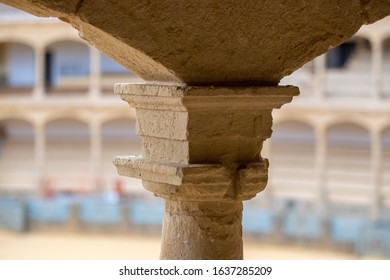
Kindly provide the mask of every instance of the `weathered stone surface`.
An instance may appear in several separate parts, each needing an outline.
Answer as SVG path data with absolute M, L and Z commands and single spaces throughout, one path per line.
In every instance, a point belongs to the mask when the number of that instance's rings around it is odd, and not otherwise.
M 183 164 L 206 163 L 212 163 L 237 166 L 243 163 L 259 161 L 261 147 L 264 140 L 270 137 L 272 122 L 272 109 L 281 107 L 285 103 L 290 102 L 299 92 L 297 88 L 289 86 L 283 87 L 200 87 L 117 84 L 114 89 L 123 99 L 136 108 L 137 116 L 137 132 L 143 139 L 143 155 L 147 158 L 157 161 Z
M 189 0 L 185 1 L 175 0 L 147 1 L 95 0 L 64 1 L 40 0 L 0 0 L 0 1 L 42 16 L 56 16 L 69 22 L 79 30 L 81 36 L 110 56 L 148 81 L 164 81 L 194 85 L 216 85 L 249 84 L 276 85 L 282 77 L 291 73 L 308 61 L 345 41 L 357 31 L 362 24 L 374 22 L 390 13 L 389 0 L 314 0 L 310 1 L 300 0 L 245 0 L 207 1 Z
M 166 200 L 164 214 L 161 252 L 160 259 L 167 259 L 223 260 L 227 259 L 238 260 L 243 258 L 242 227 L 241 229 L 242 211 L 242 201 L 226 202 L 187 202 Z
M 390 14 L 390 0 L 361 0 L 362 4 L 362 13 L 364 20 L 365 18 L 365 23 L 372 23 L 383 18 L 384 17 Z
M 48 17 L 48 16 L 57 17 L 62 17 L 66 18 L 76 13 L 81 4 L 82 0 L 53 1 L 43 0 L 2 0 L 3 3 L 9 5 L 13 6 L 37 16 Z

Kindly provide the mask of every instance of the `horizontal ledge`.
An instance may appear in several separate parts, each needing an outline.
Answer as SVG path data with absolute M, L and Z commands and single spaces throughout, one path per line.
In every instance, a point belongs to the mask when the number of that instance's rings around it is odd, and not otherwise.
M 132 106 L 138 108 L 156 110 L 185 111 L 210 109 L 208 110 L 243 110 L 270 110 L 281 107 L 284 104 L 291 102 L 293 97 L 299 95 L 299 88 L 292 86 L 268 87 L 203 87 L 154 85 L 140 84 L 115 84 L 115 92 L 120 94 L 121 98 Z
M 140 156 L 123 156 L 114 158 L 114 163 L 117 167 L 120 175 L 138 178 L 143 180 L 144 188 L 152 192 L 157 196 L 173 200 L 196 201 L 248 200 L 255 196 L 265 188 L 268 178 L 267 174 L 268 166 L 267 159 L 260 162 L 250 163 L 243 168 L 232 170 L 220 164 L 196 164 L 180 165 L 159 163 L 144 158 Z
M 234 87 L 230 86 L 224 87 L 220 86 L 216 87 L 212 86 L 189 86 L 167 85 L 136 84 L 126 83 L 116 83 L 114 86 L 114 92 L 118 94 L 136 95 L 160 97 L 195 97 L 200 96 L 204 97 L 227 96 L 240 96 L 244 95 L 249 96 L 267 96 L 272 95 L 293 97 L 299 95 L 299 91 L 298 87 L 289 85 L 285 86 L 236 86 Z
M 218 164 L 170 164 L 160 163 L 146 159 L 141 156 L 119 156 L 114 158 L 113 163 L 117 168 L 120 175 L 141 179 L 147 181 L 172 185 L 176 186 L 198 184 L 217 185 L 230 185 L 234 179 L 234 172 L 224 165 Z M 262 182 L 267 179 L 268 162 L 264 160 L 259 162 L 249 163 L 243 168 L 238 169 L 239 178 L 241 177 L 243 184 L 247 183 Z

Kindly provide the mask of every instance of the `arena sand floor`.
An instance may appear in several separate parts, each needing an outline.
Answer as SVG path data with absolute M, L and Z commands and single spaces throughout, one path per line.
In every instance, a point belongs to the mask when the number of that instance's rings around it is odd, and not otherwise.
M 36 232 L 25 234 L 12 233 L 0 230 L 0 259 L 4 260 L 33 259 L 59 259 L 63 260 L 74 259 L 89 259 L 93 260 L 98 259 L 137 260 L 149 260 L 158 259 L 160 248 L 160 238 L 156 236 L 138 234 L 120 235 L 81 233 L 83 234 L 46 232 Z M 355 255 L 336 251 L 313 248 L 294 246 L 270 245 L 260 241 L 252 240 L 244 240 L 244 259 L 252 260 L 259 259 L 268 259 L 272 260 L 283 259 L 287 260 L 294 259 L 320 259 L 327 260 L 331 259 L 340 260 L 347 259 L 351 260 L 356 259 Z

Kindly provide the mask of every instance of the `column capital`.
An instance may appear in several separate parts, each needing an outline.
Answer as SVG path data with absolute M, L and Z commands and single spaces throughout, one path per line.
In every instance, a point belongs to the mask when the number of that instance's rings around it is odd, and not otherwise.
M 173 200 L 200 201 L 219 201 L 246 200 L 252 198 L 266 187 L 267 177 L 268 161 L 261 158 L 260 153 L 263 141 L 271 136 L 272 117 L 271 110 L 291 101 L 293 97 L 299 94 L 298 88 L 290 86 L 280 87 L 215 87 L 151 85 L 117 84 L 114 91 L 120 94 L 121 98 L 137 109 L 137 132 L 142 138 L 143 156 L 116 157 L 113 163 L 117 166 L 119 174 L 142 179 L 145 188 L 162 197 Z
M 298 95 L 298 88 L 289 86 L 285 87 L 192 87 L 148 85 L 119 84 L 115 85 L 115 92 L 120 94 L 123 99 L 136 109 L 137 119 L 137 132 L 143 139 L 143 154 L 146 158 L 161 162 L 186 164 L 205 163 L 222 164 L 227 166 L 259 161 L 259 153 L 263 141 L 271 136 L 272 117 L 271 113 L 273 108 L 279 108 L 284 104 L 290 102 L 293 96 Z

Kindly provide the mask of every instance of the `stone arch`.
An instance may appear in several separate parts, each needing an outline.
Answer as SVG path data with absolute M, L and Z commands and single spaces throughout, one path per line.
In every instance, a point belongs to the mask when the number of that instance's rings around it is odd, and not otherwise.
M 35 162 L 34 148 L 35 134 L 33 123 L 24 119 L 14 118 L 10 118 L 0 120 L 0 191 L 4 191 L 11 190 L 15 192 L 19 191 L 32 192 L 35 182 L 35 174 L 34 170 Z M 15 160 L 21 158 L 24 160 Z
M 46 187 L 50 188 L 56 191 L 65 192 L 76 192 L 89 191 L 94 187 L 92 179 L 89 175 L 91 170 L 90 140 L 91 134 L 90 129 L 87 123 L 74 118 L 58 118 L 46 123 L 45 129 L 46 149 L 46 165 L 45 169 L 46 183 Z
M 54 41 L 46 46 L 45 51 L 45 70 L 46 68 L 45 78 L 48 94 L 72 93 L 86 93 L 89 86 L 90 64 L 90 49 L 88 45 L 78 40 L 62 40 L 60 41 Z
M 363 139 L 362 136 L 369 136 L 369 130 L 364 126 L 360 124 L 351 122 L 341 122 L 340 120 L 340 122 L 333 124 L 327 128 L 328 135 L 328 139 L 336 142 L 337 145 L 367 145 L 367 139 Z M 340 142 L 338 142 L 337 143 L 338 137 L 333 138 L 329 138 L 331 133 L 336 133 L 341 136 L 339 138 Z M 347 127 L 349 127 L 352 129 L 349 133 L 342 130 Z M 355 140 L 354 136 L 361 136 L 360 138 L 356 139 Z M 368 139 L 370 143 L 370 139 L 368 138 Z
M 360 127 L 365 130 L 370 131 L 372 126 L 370 122 L 367 121 L 359 116 L 342 115 L 338 115 L 338 116 L 331 117 L 326 120 L 325 125 L 325 129 L 328 130 L 333 127 L 336 126 L 346 124 L 350 124 L 355 126 Z
M 101 122 L 102 125 L 118 120 L 130 120 L 135 122 L 136 120 L 135 112 L 129 110 L 124 112 L 113 113 L 111 112 L 106 114 L 102 117 Z
M 380 131 L 381 134 L 383 134 L 390 129 L 390 119 L 388 120 L 382 124 Z
M 369 33 L 365 33 L 359 32 L 353 36 L 349 41 L 358 40 L 362 40 L 368 43 L 371 50 L 371 47 L 374 43 L 375 37 L 374 37 Z
M 370 200 L 371 182 L 371 147 L 372 143 L 369 131 L 364 127 L 355 123 L 341 122 L 328 127 L 326 140 L 327 146 L 326 175 L 326 189 L 330 205 L 355 205 L 365 208 L 369 206 Z
M 17 129 L 9 134 L 3 130 L 1 135 L 3 136 L 7 135 L 11 136 L 12 139 L 18 140 L 22 140 L 28 138 L 33 139 L 33 135 L 34 135 L 33 131 L 34 125 L 30 120 L 24 118 L 14 117 L 5 117 L 0 119 L 0 123 L 4 126 L 9 125 L 15 126 L 16 128 Z M 28 128 L 32 128 L 32 130 L 28 131 L 27 127 Z
M 0 117 L 0 122 L 3 122 L 9 120 L 18 120 L 24 122 L 31 123 L 29 124 L 34 125 L 34 123 L 31 118 L 28 114 L 23 115 L 21 114 L 12 114 L 6 113 L 8 114 L 1 114 Z
M 271 188 L 273 193 L 282 199 L 286 198 L 309 201 L 315 200 L 315 186 L 316 182 L 315 173 L 315 132 L 314 127 L 305 122 L 299 122 L 300 121 L 285 121 L 275 124 L 273 128 L 273 134 L 270 143 L 270 151 L 269 184 L 267 188 Z
M 382 132 L 383 144 L 383 146 L 389 147 L 390 149 L 390 124 L 389 126 L 385 128 Z
M 360 36 L 354 36 L 354 37 L 337 47 L 328 51 L 326 55 L 326 63 L 327 69 L 325 81 L 325 92 L 328 97 L 369 97 L 371 92 L 372 84 L 372 45 L 370 39 Z
M 314 127 L 306 121 L 302 121 L 293 119 L 294 120 L 287 120 L 281 121 L 275 124 L 273 130 L 273 137 L 277 140 L 275 141 L 287 139 L 288 138 L 293 141 L 300 142 L 303 140 L 307 140 L 305 137 L 307 132 L 314 132 Z M 288 137 L 293 134 L 292 138 Z
M 46 130 L 52 129 L 50 128 L 52 127 L 56 127 L 60 125 L 64 127 L 64 129 L 60 130 L 56 130 L 53 135 L 58 138 L 60 138 L 65 137 L 67 133 L 80 132 L 85 128 L 89 129 L 88 123 L 76 117 L 61 117 L 57 116 L 59 117 L 53 118 L 50 121 L 46 122 Z M 81 137 L 82 138 L 86 138 L 84 133 Z
M 316 123 L 314 120 L 307 118 L 307 116 L 278 116 L 273 118 L 273 124 L 276 125 L 290 122 L 293 123 L 300 123 L 304 125 L 306 125 L 310 127 L 314 127 Z
M 78 112 L 76 110 L 74 111 L 68 111 L 60 112 L 49 114 L 46 118 L 44 122 L 47 127 L 47 124 L 51 123 L 65 119 L 69 119 L 77 121 L 83 123 L 88 124 L 89 122 L 89 118 L 83 115 L 82 113 Z
M 0 92 L 4 94 L 8 94 L 12 95 L 17 94 L 31 94 L 33 88 L 36 82 L 35 55 L 34 48 L 30 45 L 26 44 L 22 41 L 17 40 L 13 41 L 5 41 L 0 43 Z
M 388 30 L 383 30 L 382 37 L 381 35 L 382 41 L 382 43 L 387 40 L 390 39 L 390 31 Z
M 128 117 L 116 117 L 104 121 L 102 124 L 102 131 L 106 130 L 107 135 L 103 135 L 103 138 L 110 139 L 126 140 L 127 141 L 133 140 L 135 142 L 140 142 L 140 137 L 136 133 L 136 120 Z
M 31 38 L 26 38 L 26 37 L 19 34 L 12 34 L 12 36 L 10 36 L 7 34 L 1 34 L 0 37 L 0 44 L 14 43 L 19 44 L 25 45 L 30 47 L 34 49 L 36 46 L 36 45 L 35 41 L 30 39 Z

